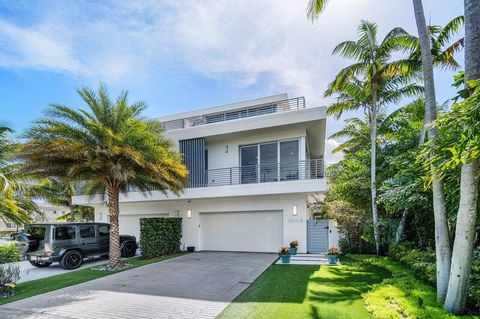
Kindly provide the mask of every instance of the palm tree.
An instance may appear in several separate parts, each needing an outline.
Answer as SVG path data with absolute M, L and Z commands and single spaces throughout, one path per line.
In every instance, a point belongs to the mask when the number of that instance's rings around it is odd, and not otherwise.
M 144 119 L 141 115 L 146 106 L 143 102 L 128 104 L 128 92 L 122 92 L 115 101 L 111 100 L 105 87 L 100 85 L 97 93 L 87 88 L 76 90 L 86 105 L 86 109 L 75 109 L 59 104 L 51 104 L 45 113 L 45 117 L 35 122 L 25 133 L 26 142 L 20 150 L 20 157 L 24 160 L 26 170 L 42 177 L 53 177 L 63 180 L 84 183 L 84 191 L 92 196 L 98 194 L 107 195 L 110 218 L 110 249 L 108 266 L 114 269 L 123 266 L 120 257 L 118 216 L 119 212 L 119 193 L 127 193 L 129 189 L 135 189 L 147 195 L 153 189 L 165 192 L 169 190 L 178 195 L 186 182 L 187 171 L 179 154 L 173 150 L 171 142 L 162 136 L 163 129 L 158 122 Z
M 380 254 L 380 237 L 378 227 L 378 212 L 376 200 L 376 147 L 378 115 L 386 105 L 397 102 L 406 96 L 415 96 L 423 91 L 421 87 L 412 82 L 416 79 L 416 74 L 403 66 L 400 61 L 391 61 L 392 53 L 401 48 L 403 39 L 409 36 L 407 32 L 400 28 L 393 28 L 380 43 L 377 39 L 377 25 L 367 21 L 362 21 L 358 29 L 360 38 L 356 41 L 345 41 L 336 46 L 333 53 L 341 55 L 346 58 L 354 60 L 353 64 L 340 71 L 325 93 L 326 96 L 337 95 L 337 101 L 329 106 L 327 114 L 334 115 L 338 118 L 344 112 L 350 110 L 363 109 L 368 115 L 370 126 L 371 163 L 371 204 L 377 255 Z
M 13 133 L 14 131 L 7 127 L 0 127 L 0 219 L 5 222 L 10 221 L 20 225 L 31 221 L 34 214 L 41 214 L 38 207 L 28 195 L 29 185 L 29 177 L 21 173 L 19 164 L 14 161 L 14 153 L 19 145 L 6 133 Z
M 464 311 L 466 302 L 468 281 L 470 276 L 472 255 L 474 246 L 475 230 L 477 215 L 478 193 L 478 179 L 480 168 L 480 157 L 478 156 L 473 160 L 463 163 L 461 170 L 460 195 L 460 204 L 457 216 L 457 222 L 453 250 L 450 275 L 448 285 L 448 289 L 445 301 L 444 308 L 449 311 L 460 314 Z M 480 79 L 480 5 L 480 1 L 476 0 L 464 0 L 465 26 L 465 82 L 468 89 L 468 81 Z
M 339 144 L 336 148 L 332 150 L 332 153 L 342 152 L 346 154 L 355 153 L 361 149 L 366 145 L 370 143 L 370 127 L 368 119 L 365 121 L 358 118 L 352 118 L 344 120 L 346 124 L 342 129 L 332 134 L 328 139 L 339 139 L 346 138 L 346 140 Z
M 415 15 L 419 37 L 417 41 L 410 42 L 413 51 L 411 56 L 409 57 L 410 63 L 405 63 L 405 66 L 412 70 L 419 67 L 418 60 L 419 56 L 418 46 L 421 50 L 421 63 L 424 74 L 425 98 L 425 124 L 432 123 L 436 118 L 436 107 L 435 90 L 433 74 L 433 65 L 448 66 L 455 69 L 458 65 L 454 59 L 454 53 L 460 49 L 463 45 L 463 41 L 459 40 L 445 48 L 453 33 L 457 32 L 462 22 L 462 18 L 458 17 L 454 19 L 443 28 L 435 27 L 428 29 L 426 24 L 421 0 L 413 0 Z M 432 187 L 434 206 L 437 267 L 437 299 L 442 301 L 447 290 L 451 256 L 448 230 L 446 214 L 446 207 L 443 189 L 443 181 L 433 169 L 434 181 Z M 307 17 L 312 21 L 317 18 L 327 5 L 328 0 L 309 0 L 307 10 Z M 431 128 L 429 131 L 429 139 L 436 139 L 435 129 Z M 419 143 L 423 144 L 425 135 L 422 130 Z M 465 0 L 472 4 L 474 0 Z M 406 39 L 404 39 L 405 47 L 407 47 Z M 429 41 L 429 32 L 430 31 L 431 38 Z

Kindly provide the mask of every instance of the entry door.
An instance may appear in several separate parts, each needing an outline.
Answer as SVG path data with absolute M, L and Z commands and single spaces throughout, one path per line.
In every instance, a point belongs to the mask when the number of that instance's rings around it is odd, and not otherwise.
M 260 182 L 272 182 L 278 180 L 278 142 L 274 142 L 276 143 L 260 144 Z
M 328 235 L 329 231 L 328 224 L 328 220 L 307 220 L 307 248 L 309 253 L 325 253 L 329 250 Z

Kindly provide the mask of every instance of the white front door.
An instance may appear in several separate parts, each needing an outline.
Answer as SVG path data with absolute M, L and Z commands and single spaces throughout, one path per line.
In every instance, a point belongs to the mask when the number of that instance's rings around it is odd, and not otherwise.
M 283 244 L 283 211 L 255 211 L 253 212 L 232 212 L 210 213 L 200 213 L 200 250 L 233 251 L 260 252 L 277 252 Z

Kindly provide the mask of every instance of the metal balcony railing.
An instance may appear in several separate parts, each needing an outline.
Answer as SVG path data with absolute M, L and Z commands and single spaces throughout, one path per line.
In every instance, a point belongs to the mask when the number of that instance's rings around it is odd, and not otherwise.
M 187 188 L 192 188 L 218 186 L 245 184 L 290 181 L 300 180 L 319 179 L 324 178 L 324 164 L 323 159 L 313 159 L 309 160 L 296 162 L 270 163 L 258 165 L 214 169 L 206 170 L 204 175 L 204 179 L 196 182 L 187 186 Z
M 208 114 L 186 118 L 168 121 L 164 122 L 163 124 L 166 131 L 171 130 L 180 129 L 211 124 L 220 122 L 233 120 L 269 114 L 284 112 L 305 108 L 305 97 L 298 97 L 296 98 L 288 99 L 265 104 L 262 104 L 240 109 L 219 113 Z

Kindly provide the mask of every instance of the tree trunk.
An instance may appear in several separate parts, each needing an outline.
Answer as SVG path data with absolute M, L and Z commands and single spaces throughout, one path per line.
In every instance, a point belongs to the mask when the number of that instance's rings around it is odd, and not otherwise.
M 405 236 L 404 235 L 406 223 L 408 215 L 408 209 L 404 209 L 399 225 L 397 229 L 396 235 L 395 242 L 398 243 L 404 240 Z
M 377 98 L 376 91 L 374 91 L 373 96 L 371 115 L 371 188 L 372 212 L 374 232 L 375 243 L 376 249 L 376 254 L 380 256 L 380 239 L 378 225 L 378 212 L 376 200 L 377 195 L 376 192 L 376 148 L 377 126 Z
M 475 228 L 477 216 L 478 184 L 478 179 L 480 160 L 478 158 L 472 162 L 463 164 L 461 170 L 460 193 L 460 204 L 457 219 L 450 277 L 447 295 L 445 302 L 444 308 L 456 314 L 460 314 L 464 312 L 466 301 L 468 284 L 470 275 L 475 236 Z M 480 80 L 480 0 L 465 0 L 464 4 L 465 16 L 465 81 L 473 79 Z
M 432 184 L 435 227 L 436 260 L 437 272 L 437 300 L 441 302 L 445 297 L 448 286 L 448 280 L 450 271 L 451 255 L 445 200 L 443 192 L 443 181 L 434 167 L 432 167 L 433 185 Z M 418 31 L 421 50 L 425 92 L 425 123 L 428 125 L 436 120 L 437 114 L 433 68 L 433 60 L 430 45 L 430 36 L 427 27 L 424 14 L 423 5 L 421 0 L 413 0 L 414 11 Z M 428 138 L 435 143 L 438 135 L 438 129 L 430 126 L 428 130 Z
M 108 266 L 112 268 L 117 268 L 123 265 L 121 258 L 120 246 L 119 229 L 118 214 L 119 216 L 119 191 L 118 187 L 107 187 L 108 197 L 108 204 L 110 217 L 109 256 Z
M 472 262 L 473 247 L 477 214 L 478 184 L 478 178 L 480 159 L 473 162 L 463 165 L 461 171 L 460 194 L 460 204 L 457 219 L 456 229 L 448 291 L 446 296 L 444 308 L 449 311 L 455 314 L 459 314 L 463 313 L 466 303 L 467 292 Z

